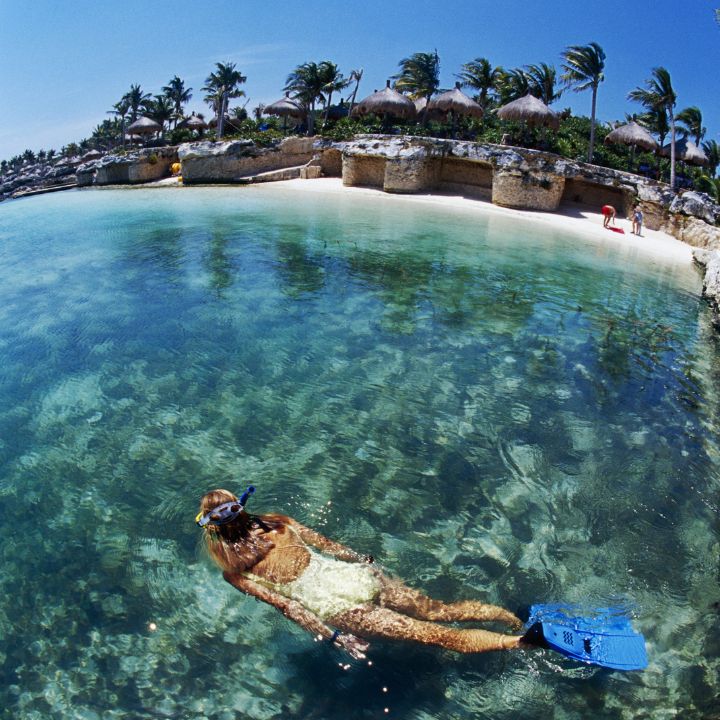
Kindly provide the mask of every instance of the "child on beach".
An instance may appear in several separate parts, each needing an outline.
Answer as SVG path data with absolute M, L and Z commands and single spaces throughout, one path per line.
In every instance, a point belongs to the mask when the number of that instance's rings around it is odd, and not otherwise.
M 641 236 L 642 227 L 643 221 L 643 214 L 638 203 L 633 209 L 632 224 L 632 233 Z
M 447 603 L 428 597 L 385 574 L 375 566 L 373 557 L 360 554 L 302 525 L 290 517 L 278 514 L 252 515 L 245 512 L 244 506 L 253 488 L 249 488 L 240 499 L 226 490 L 218 489 L 203 495 L 196 521 L 203 529 L 204 541 L 211 557 L 222 570 L 224 579 L 242 592 L 270 604 L 299 625 L 316 636 L 344 649 L 355 659 L 363 659 L 369 646 L 366 638 L 407 640 L 467 653 L 527 647 L 533 643 L 523 637 L 473 628 L 457 628 L 440 623 L 477 622 L 500 622 L 517 631 L 523 625 L 516 616 L 503 608 L 471 600 Z

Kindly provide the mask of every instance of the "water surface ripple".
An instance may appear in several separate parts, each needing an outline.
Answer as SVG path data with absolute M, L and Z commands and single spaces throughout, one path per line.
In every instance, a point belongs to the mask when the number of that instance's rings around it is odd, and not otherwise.
M 70 192 L 0 206 L 0 577 L 0 718 L 323 718 L 602 718 L 709 717 L 719 695 L 718 536 L 720 350 L 699 297 L 697 272 L 615 244 L 603 245 L 519 220 L 425 207 L 392 199 L 317 195 L 256 188 Z M 375 643 L 369 664 L 341 668 L 342 655 L 311 640 L 274 610 L 238 595 L 198 552 L 194 516 L 199 495 L 215 486 L 242 489 L 249 481 L 258 486 L 254 511 L 281 510 L 366 553 L 419 588 L 443 599 L 475 597 L 514 608 L 532 602 L 623 603 L 647 637 L 650 667 L 643 673 L 620 674 L 588 669 L 545 651 L 465 657 L 422 647 Z

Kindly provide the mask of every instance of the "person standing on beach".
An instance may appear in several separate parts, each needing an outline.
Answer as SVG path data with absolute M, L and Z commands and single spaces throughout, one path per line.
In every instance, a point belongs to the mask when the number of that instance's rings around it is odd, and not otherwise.
M 615 223 L 616 211 L 614 207 L 610 205 L 604 205 L 601 209 L 604 219 L 603 225 L 605 228 L 609 228 L 611 219 L 613 226 Z
M 632 222 L 632 233 L 641 236 L 642 227 L 643 221 L 643 214 L 640 208 L 639 204 L 634 207 L 633 211 Z

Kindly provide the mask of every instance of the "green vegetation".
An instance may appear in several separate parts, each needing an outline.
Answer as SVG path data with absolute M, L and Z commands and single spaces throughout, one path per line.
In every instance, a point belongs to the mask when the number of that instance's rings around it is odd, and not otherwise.
M 669 160 L 658 154 L 603 143 L 607 134 L 619 123 L 598 123 L 596 118 L 598 90 L 605 73 L 605 52 L 596 42 L 570 46 L 561 53 L 561 76 L 551 64 L 541 62 L 517 68 L 494 66 L 489 59 L 480 56 L 462 65 L 456 76 L 460 84 L 485 111 L 482 119 L 456 118 L 453 123 L 425 110 L 417 119 L 394 122 L 387 116 L 356 117 L 354 112 L 363 69 L 352 69 L 347 78 L 331 60 L 303 63 L 288 74 L 284 89 L 301 110 L 292 120 L 292 132 L 317 133 L 333 141 L 345 141 L 360 133 L 389 132 L 471 140 L 483 143 L 506 143 L 553 152 L 576 161 L 584 160 L 619 170 L 637 171 L 676 184 L 675 146 Z M 248 139 L 265 148 L 281 141 L 288 118 L 268 117 L 262 104 L 254 108 L 250 118 L 245 105 L 229 108 L 231 100 L 246 96 L 241 87 L 248 79 L 231 63 L 217 63 L 203 85 L 204 99 L 214 114 L 214 126 L 205 131 L 188 128 L 185 107 L 192 98 L 192 91 L 177 74 L 154 96 L 135 83 L 107 112 L 113 117 L 102 122 L 93 131 L 90 137 L 56 150 L 23 153 L 0 163 L 0 175 L 21 170 L 24 166 L 76 157 L 90 150 L 125 152 L 128 139 L 127 127 L 144 115 L 161 125 L 157 138 L 142 143 L 152 147 L 204 139 Z M 677 137 L 689 139 L 702 148 L 709 161 L 704 169 L 682 166 L 679 178 L 682 187 L 695 187 L 720 201 L 720 181 L 715 177 L 720 160 L 720 148 L 715 140 L 703 142 L 706 132 L 700 107 L 690 106 L 676 113 L 677 96 L 668 70 L 657 66 L 643 85 L 628 92 L 628 98 L 641 104 L 643 112 L 626 116 L 625 121 L 635 121 L 654 135 L 660 146 Z M 569 109 L 558 112 L 561 127 L 556 131 L 528 128 L 524 124 L 498 120 L 496 109 L 529 93 L 549 105 L 557 103 L 568 88 L 576 92 L 591 90 L 590 117 L 573 116 Z M 437 51 L 415 53 L 398 61 L 399 70 L 393 77 L 395 89 L 415 100 L 423 98 L 429 100 L 444 89 L 440 88 L 440 60 Z M 349 94 L 334 106 L 333 99 L 347 89 Z

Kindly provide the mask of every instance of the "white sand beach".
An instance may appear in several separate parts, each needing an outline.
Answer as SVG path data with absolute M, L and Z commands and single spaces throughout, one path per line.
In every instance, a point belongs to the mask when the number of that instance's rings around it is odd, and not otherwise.
M 511 209 L 498 206 L 486 201 L 447 194 L 389 194 L 379 189 L 344 186 L 340 178 L 320 178 L 311 180 L 300 179 L 275 182 L 271 186 L 300 192 L 356 194 L 366 196 L 373 196 L 389 201 L 420 203 L 428 203 L 448 208 L 455 207 L 471 212 L 492 213 L 531 220 L 571 232 L 581 234 L 607 245 L 616 245 L 658 258 L 663 258 L 678 264 L 692 264 L 692 247 L 668 234 L 643 228 L 642 238 L 631 234 L 631 219 L 616 218 L 616 227 L 623 229 L 623 234 L 603 228 L 603 217 L 599 211 L 595 212 L 582 208 L 562 209 L 554 213 Z

